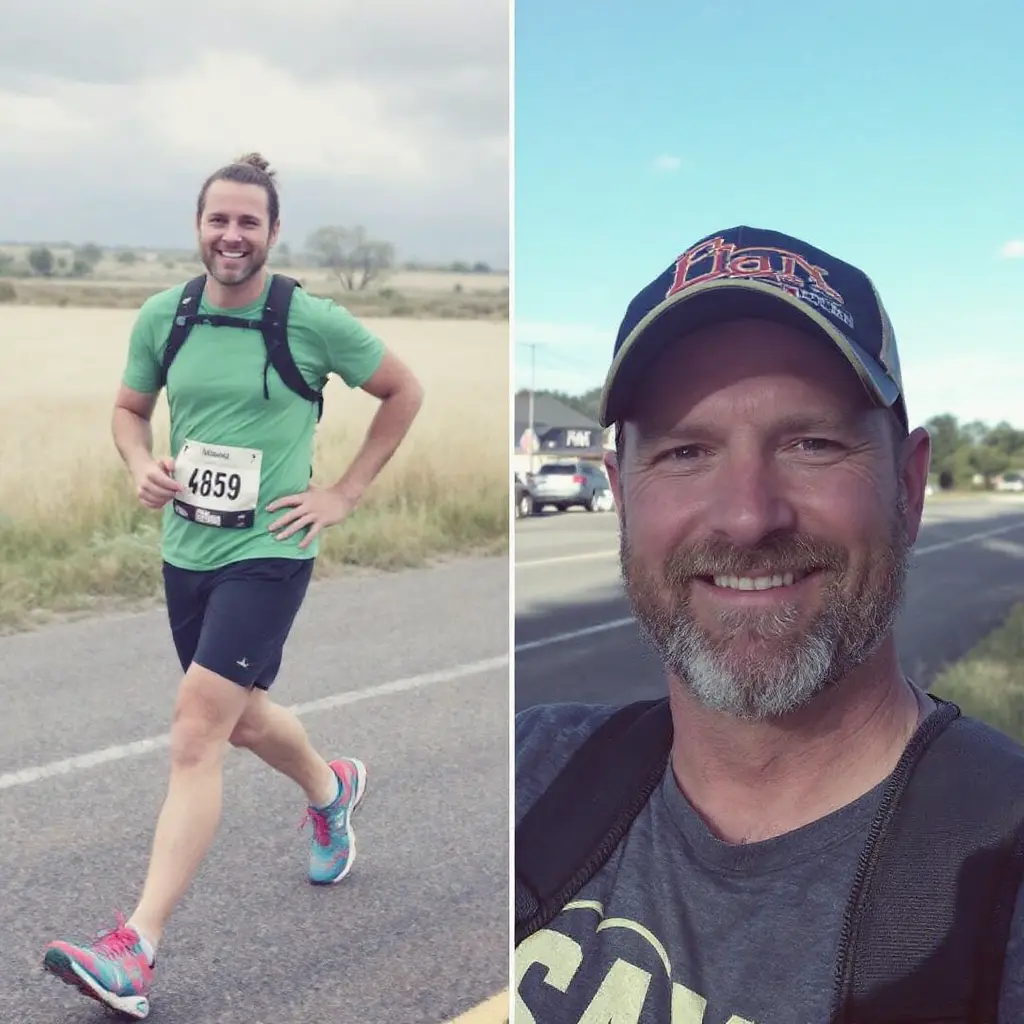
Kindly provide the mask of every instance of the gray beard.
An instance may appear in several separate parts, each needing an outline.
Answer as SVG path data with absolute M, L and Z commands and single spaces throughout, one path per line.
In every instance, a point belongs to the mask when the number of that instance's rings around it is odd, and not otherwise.
M 822 608 L 802 634 L 793 634 L 800 613 L 794 605 L 784 605 L 770 613 L 726 612 L 719 617 L 719 634 L 713 637 L 695 623 L 686 596 L 675 593 L 675 585 L 638 567 L 631 553 L 624 508 L 620 536 L 620 562 L 624 584 L 641 634 L 657 650 L 665 666 L 704 708 L 752 721 L 774 720 L 793 713 L 872 656 L 893 628 L 902 600 L 910 554 L 905 525 L 906 496 L 901 492 L 886 545 L 873 559 L 859 593 L 852 595 L 843 590 L 840 571 L 823 593 Z M 732 649 L 738 637 L 747 643 L 743 654 Z

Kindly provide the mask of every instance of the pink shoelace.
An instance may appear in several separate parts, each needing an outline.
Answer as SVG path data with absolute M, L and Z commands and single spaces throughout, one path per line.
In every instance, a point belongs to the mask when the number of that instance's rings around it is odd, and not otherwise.
M 117 924 L 115 928 L 105 932 L 101 932 L 97 941 L 93 946 L 94 952 L 107 958 L 118 959 L 134 952 L 133 948 L 138 940 L 136 932 L 127 926 L 127 921 L 123 914 L 119 912 L 116 915 Z
M 330 832 L 328 820 L 325 814 L 310 807 L 307 811 L 300 824 L 300 831 L 308 821 L 312 822 L 315 838 L 319 845 L 326 847 L 330 845 Z

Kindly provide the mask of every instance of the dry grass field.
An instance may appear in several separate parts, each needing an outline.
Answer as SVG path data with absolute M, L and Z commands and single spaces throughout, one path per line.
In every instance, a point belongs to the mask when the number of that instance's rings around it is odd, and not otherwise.
M 326 270 L 296 264 L 276 265 L 272 254 L 270 267 L 300 280 L 303 286 L 317 294 L 331 296 L 359 316 L 416 318 L 507 319 L 509 307 L 509 281 L 507 273 L 458 273 L 442 271 L 412 271 L 396 269 L 363 291 L 345 291 L 337 276 Z M 58 264 L 71 265 L 74 255 L 70 248 L 49 247 L 59 266 L 52 277 L 33 276 L 27 273 L 28 246 L 0 245 L 0 263 L 5 255 L 13 260 L 18 274 L 1 279 L 15 293 L 9 302 L 21 305 L 41 305 L 71 307 L 137 308 L 147 296 L 205 271 L 192 253 L 178 252 L 138 251 L 138 260 L 128 265 L 119 261 L 116 253 L 108 250 L 90 274 L 79 279 L 65 276 Z
M 0 627 L 24 627 L 49 612 L 92 608 L 107 601 L 159 597 L 159 514 L 140 508 L 110 437 L 110 408 L 122 371 L 133 311 L 118 309 L 74 309 L 0 305 L 0 601 Z M 344 564 L 386 568 L 419 564 L 435 555 L 470 550 L 504 551 L 508 535 L 508 322 L 488 321 L 366 318 L 364 322 L 415 368 L 426 389 L 425 405 L 407 441 L 352 518 L 326 533 L 320 561 L 323 572 Z M 324 418 L 319 427 L 314 483 L 337 479 L 359 443 L 375 407 L 373 399 L 332 379 L 326 393 Z M 155 453 L 166 453 L 167 413 L 162 399 L 154 419 Z

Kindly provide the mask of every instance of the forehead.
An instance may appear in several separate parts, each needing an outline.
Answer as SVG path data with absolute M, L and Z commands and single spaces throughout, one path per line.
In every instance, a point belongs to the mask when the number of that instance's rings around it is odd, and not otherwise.
M 810 408 L 850 417 L 874 407 L 855 370 L 836 346 L 824 339 L 788 326 L 760 320 L 745 320 L 707 326 L 668 346 L 651 362 L 636 392 L 631 416 L 645 433 L 678 424 L 694 414 L 718 416 L 790 414 Z
M 220 179 L 213 182 L 209 187 L 205 198 L 204 216 L 208 218 L 218 215 L 234 218 L 253 217 L 263 220 L 268 216 L 268 197 L 265 189 L 259 185 L 234 182 Z

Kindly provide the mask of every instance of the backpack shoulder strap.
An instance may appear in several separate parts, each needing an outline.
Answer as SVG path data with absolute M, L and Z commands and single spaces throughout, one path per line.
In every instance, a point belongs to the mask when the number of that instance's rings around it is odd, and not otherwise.
M 834 1020 L 846 1024 L 943 1021 L 995 1024 L 1003 974 L 1004 955 L 1024 865 L 1024 749 L 999 732 L 974 719 L 962 717 L 955 704 L 937 699 L 940 708 L 914 737 L 893 774 L 864 849 L 846 913 L 837 965 Z
M 268 365 L 272 365 L 286 386 L 301 397 L 315 404 L 318 410 L 317 421 L 321 420 L 323 409 L 323 393 L 312 388 L 306 381 L 297 366 L 288 343 L 287 324 L 292 297 L 296 288 L 303 287 L 298 281 L 285 275 L 273 274 L 262 320 L 260 325 L 267 351 Z M 264 388 L 267 395 L 266 372 L 264 378 Z
M 207 276 L 203 274 L 193 278 L 186 283 L 180 297 L 170 332 L 163 352 L 159 374 L 158 390 L 166 385 L 167 377 L 170 367 L 187 338 L 192 327 L 196 321 Z
M 583 743 L 520 822 L 515 832 L 515 944 L 547 924 L 606 862 L 665 773 L 671 746 L 672 724 L 668 698 L 627 704 L 612 714 Z

